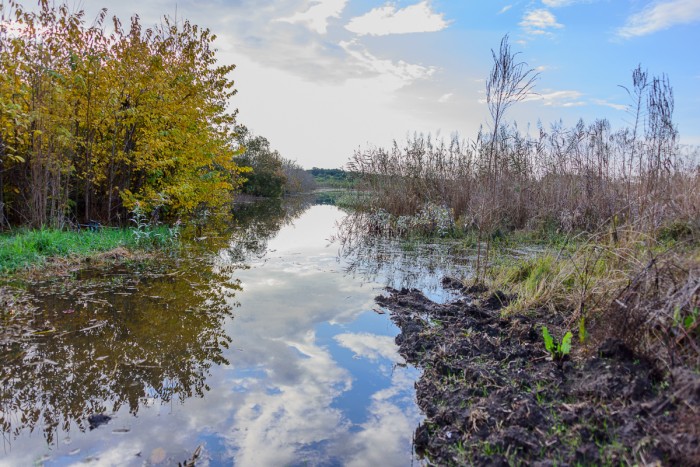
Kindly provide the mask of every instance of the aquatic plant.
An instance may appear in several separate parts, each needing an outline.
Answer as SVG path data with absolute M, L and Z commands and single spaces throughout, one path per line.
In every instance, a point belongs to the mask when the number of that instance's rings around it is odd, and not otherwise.
M 414 228 L 418 228 L 425 234 L 429 234 L 441 237 L 445 237 L 451 232 L 455 225 L 453 213 L 449 208 L 429 202 L 424 205 L 415 217 L 412 218 L 412 224 Z

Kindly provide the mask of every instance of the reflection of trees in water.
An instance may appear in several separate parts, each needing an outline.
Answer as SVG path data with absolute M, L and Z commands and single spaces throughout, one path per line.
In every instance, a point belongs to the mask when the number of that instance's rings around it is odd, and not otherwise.
M 370 281 L 375 281 L 382 277 L 388 286 L 399 288 L 404 287 L 434 289 L 438 287 L 440 279 L 446 275 L 460 277 L 464 277 L 470 274 L 473 255 L 463 244 L 457 241 L 441 241 L 437 243 L 429 243 L 424 240 L 411 241 L 372 232 L 372 221 L 365 213 L 351 213 L 340 223 L 334 240 L 340 245 L 339 254 L 347 263 L 346 272 Z
M 91 278 L 86 273 L 80 280 L 63 279 L 32 285 L 33 298 L 39 309 L 31 316 L 14 316 L 13 320 L 27 320 L 26 327 L 34 332 L 0 347 L 0 358 L 3 362 L 0 384 L 0 427 L 6 442 L 40 426 L 48 443 L 53 443 L 57 430 L 68 431 L 74 421 L 82 431 L 86 429 L 88 416 L 95 413 L 115 412 L 125 405 L 134 416 L 141 406 L 158 402 L 182 401 L 193 396 L 202 397 L 208 388 L 205 381 L 213 364 L 227 364 L 222 352 L 232 342 L 224 330 L 224 321 L 233 314 L 224 299 L 240 287 L 235 283 L 226 283 L 224 278 L 211 272 L 211 266 L 204 262 L 190 261 L 187 266 L 168 275 L 136 271 L 132 268 L 98 272 Z
M 225 319 L 233 314 L 226 303 L 217 277 L 205 269 L 187 269 L 187 275 L 140 275 L 126 269 L 119 274 L 101 277 L 97 280 L 60 280 L 34 286 L 38 310 L 33 317 L 35 334 L 0 348 L 3 364 L 0 398 L 1 409 L 0 422 L 4 436 L 8 439 L 41 426 L 47 441 L 52 444 L 56 430 L 68 431 L 73 421 L 84 431 L 89 414 L 118 411 L 124 405 L 135 416 L 141 406 L 158 401 L 184 400 L 194 396 L 202 397 L 207 389 L 205 380 L 212 365 L 227 363 L 221 352 L 232 342 L 223 329 Z M 235 291 L 235 285 L 228 287 L 228 293 Z
M 298 218 L 314 203 L 315 198 L 311 196 L 296 196 L 282 199 L 267 199 L 237 206 L 234 212 L 235 227 L 225 251 L 225 262 L 229 264 L 237 264 L 244 263 L 250 259 L 263 257 L 267 251 L 268 241 L 276 235 L 282 227 L 292 224 Z
M 0 429 L 6 442 L 40 428 L 49 444 L 54 443 L 57 431 L 69 431 L 73 422 L 82 430 L 88 429 L 87 417 L 92 414 L 115 412 L 125 405 L 134 416 L 142 406 L 204 396 L 208 388 L 206 380 L 213 365 L 228 364 L 222 353 L 232 341 L 224 330 L 225 320 L 233 314 L 226 300 L 240 289 L 239 282 L 220 267 L 213 267 L 211 254 L 223 247 L 236 261 L 224 269 L 235 269 L 250 258 L 264 254 L 269 239 L 303 213 L 312 203 L 313 199 L 299 197 L 285 200 L 268 200 L 239 207 L 234 214 L 235 221 L 210 226 L 207 240 L 187 244 L 180 258 L 172 258 L 147 266 L 136 264 L 107 271 L 86 269 L 73 278 L 60 278 L 31 286 L 29 297 L 37 308 L 37 312 L 10 316 L 6 310 L 0 310 L 3 325 L 26 330 L 0 342 L 1 375 L 0 380 Z

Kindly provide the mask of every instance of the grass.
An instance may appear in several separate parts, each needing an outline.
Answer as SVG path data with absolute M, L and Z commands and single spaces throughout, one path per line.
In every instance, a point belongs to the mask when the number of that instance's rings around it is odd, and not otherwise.
M 104 229 L 97 231 L 68 231 L 48 229 L 34 230 L 20 230 L 10 233 L 0 234 L 0 272 L 7 274 L 23 269 L 44 264 L 47 259 L 57 257 L 87 257 L 102 252 L 121 247 L 132 249 L 145 249 L 167 245 L 175 238 L 174 232 L 166 227 L 156 227 L 149 230 L 147 234 L 130 229 Z
M 608 241 L 600 235 L 589 235 L 585 238 L 579 237 L 565 243 L 558 239 L 552 243 L 543 243 L 545 250 L 527 259 L 513 258 L 506 249 L 501 255 L 499 249 L 488 272 L 489 284 L 492 288 L 500 288 L 516 294 L 522 299 L 513 303 L 507 311 L 546 306 L 554 311 L 558 309 L 579 310 L 582 301 L 589 300 L 604 289 L 614 289 L 628 282 L 630 274 L 643 266 L 650 258 L 675 250 L 690 258 L 699 251 L 694 241 L 684 243 L 673 240 L 655 239 L 639 233 L 630 231 L 624 241 L 615 243 Z M 512 240 L 507 240 L 505 244 L 511 244 Z
M 502 290 L 517 297 L 502 310 L 503 315 L 526 313 L 531 310 L 544 309 L 560 314 L 564 319 L 563 329 L 556 331 L 562 334 L 569 330 L 581 336 L 581 341 L 587 340 L 589 328 L 597 334 L 597 342 L 609 337 L 620 338 L 638 352 L 662 363 L 661 367 L 669 368 L 682 362 L 692 368 L 700 369 L 700 333 L 697 316 L 699 312 L 698 275 L 700 271 L 700 242 L 694 237 L 682 241 L 662 235 L 656 238 L 631 231 L 622 232 L 616 243 L 600 235 L 593 235 L 557 248 L 551 248 L 528 259 L 514 259 L 498 253 L 487 273 L 487 280 L 490 290 Z

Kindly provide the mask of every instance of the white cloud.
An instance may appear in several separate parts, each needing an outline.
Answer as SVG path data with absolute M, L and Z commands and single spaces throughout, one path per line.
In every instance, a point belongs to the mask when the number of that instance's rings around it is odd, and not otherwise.
M 352 18 L 346 26 L 346 29 L 359 35 L 369 35 L 380 36 L 392 34 L 400 34 L 424 32 L 435 32 L 445 29 L 448 25 L 443 14 L 439 14 L 433 11 L 428 1 L 424 0 L 416 4 L 397 10 L 394 5 L 387 5 L 379 8 L 375 8 L 361 16 Z
M 348 467 L 363 467 L 367 465 L 406 465 L 406 458 L 393 453 L 401 453 L 403 444 L 410 444 L 410 437 L 422 416 L 413 403 L 409 402 L 413 399 L 413 394 L 403 388 L 413 387 L 414 381 L 405 371 L 397 369 L 392 376 L 392 385 L 373 394 L 368 418 L 362 425 L 362 431 L 358 432 L 348 443 L 349 450 L 354 453 L 354 457 L 347 462 Z
M 438 100 L 439 103 L 446 103 L 450 101 L 454 95 L 453 93 L 445 93 L 447 94 L 443 94 Z
M 662 30 L 667 29 L 675 25 L 692 23 L 700 20 L 700 1 L 696 0 L 671 0 L 669 1 L 656 2 L 648 6 L 640 12 L 629 17 L 625 25 L 617 31 L 619 36 L 625 38 L 647 35 Z
M 576 3 L 576 0 L 542 0 L 542 2 L 545 6 L 555 8 L 560 7 L 567 6 L 571 4 Z
M 522 101 L 524 102 L 531 101 L 542 101 L 544 106 L 559 107 L 577 107 L 586 105 L 586 103 L 580 99 L 583 95 L 581 92 L 573 90 L 563 90 L 561 91 L 553 91 L 541 94 L 532 93 Z
M 548 29 L 558 29 L 563 28 L 563 25 L 557 22 L 556 18 L 548 9 L 537 9 L 527 12 L 519 24 L 527 33 L 532 34 L 539 35 L 548 33 Z
M 398 353 L 398 349 L 392 337 L 388 336 L 384 336 L 367 333 L 347 333 L 335 335 L 335 340 L 342 346 L 352 351 L 356 356 L 368 358 L 370 360 L 375 361 L 382 358 L 390 360 L 392 362 L 402 361 Z
M 436 71 L 436 67 L 427 67 L 415 64 L 411 64 L 401 60 L 395 62 L 391 60 L 381 59 L 373 55 L 363 47 L 355 40 L 344 42 L 340 42 L 340 47 L 346 51 L 348 55 L 354 59 L 358 66 L 362 67 L 370 74 L 376 74 L 382 76 L 391 83 L 394 83 L 394 88 L 399 89 L 417 80 L 425 79 L 433 75 Z
M 502 14 L 506 12 L 512 8 L 512 5 L 505 5 L 498 13 L 498 14 Z
M 612 108 L 616 110 L 627 110 L 628 106 L 627 105 L 614 103 L 603 99 L 593 99 L 592 102 L 598 105 Z
M 272 465 L 287 465 L 300 456 L 299 447 L 315 443 L 342 438 L 346 430 L 341 411 L 331 406 L 334 399 L 351 388 L 352 382 L 349 372 L 336 364 L 330 352 L 316 345 L 314 336 L 311 332 L 301 341 L 287 343 L 304 357 L 286 362 L 296 378 L 291 380 L 281 375 L 286 369 L 277 370 L 267 367 L 264 378 L 259 378 L 245 393 L 234 418 L 235 429 L 228 430 L 227 440 L 237 451 L 236 464 L 243 466 Z M 313 454 L 323 460 L 323 451 Z M 273 394 L 266 391 L 270 386 L 276 390 Z
M 346 5 L 348 0 L 320 0 L 314 2 L 306 11 L 297 13 L 290 17 L 279 19 L 276 21 L 292 23 L 292 24 L 299 23 L 306 24 L 311 30 L 324 35 L 327 31 L 328 23 L 331 18 L 339 18 Z
M 379 145 L 390 145 L 393 138 L 401 138 L 409 129 L 426 128 L 416 112 L 408 112 L 398 105 L 404 102 L 397 97 L 397 90 L 406 86 L 407 82 L 398 69 L 393 74 L 381 75 L 366 68 L 369 64 L 357 65 L 354 59 L 347 60 L 360 70 L 354 75 L 363 74 L 369 75 L 362 78 L 355 76 L 343 82 L 320 82 L 306 79 L 288 71 L 263 66 L 245 57 L 240 57 L 236 71 L 237 84 L 240 90 L 235 101 L 240 110 L 240 120 L 253 130 L 267 137 L 286 157 L 300 160 L 306 167 L 341 167 L 357 148 L 370 142 Z M 310 141 L 298 137 L 308 132 L 311 124 L 319 134 L 326 136 Z M 289 118 L 300 114 L 303 118 Z
M 542 0 L 542 3 L 546 6 L 552 8 L 556 8 L 569 6 L 578 3 L 592 3 L 598 0 Z

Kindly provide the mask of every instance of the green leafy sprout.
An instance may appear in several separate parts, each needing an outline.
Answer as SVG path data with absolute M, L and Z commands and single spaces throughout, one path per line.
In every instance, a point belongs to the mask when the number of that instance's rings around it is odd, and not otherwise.
M 546 326 L 542 326 L 542 330 L 545 347 L 555 361 L 559 361 L 563 360 L 565 356 L 569 354 L 571 350 L 572 333 L 569 331 L 565 334 L 560 342 L 556 341 L 549 332 Z

